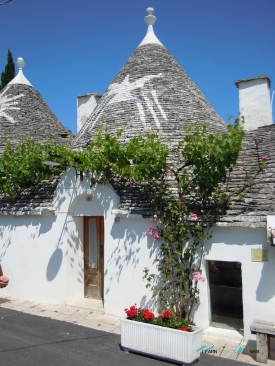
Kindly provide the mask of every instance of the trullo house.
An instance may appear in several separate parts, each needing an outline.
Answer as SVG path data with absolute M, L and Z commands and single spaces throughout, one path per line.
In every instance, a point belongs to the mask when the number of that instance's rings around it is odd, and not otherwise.
M 103 299 L 105 313 L 123 316 L 123 309 L 135 303 L 142 306 L 151 304 L 151 294 L 142 279 L 144 267 L 155 268 L 154 255 L 157 243 L 147 232 L 149 226 L 154 226 L 150 204 L 143 200 L 122 182 L 114 181 L 102 186 L 90 187 L 89 178 L 84 175 L 82 181 L 71 167 L 60 177 L 42 183 L 38 186 L 24 191 L 13 201 L 0 199 L 0 259 L 4 272 L 10 279 L 10 285 L 1 293 L 28 300 L 63 304 L 67 304 L 84 297 Z M 199 300 L 193 320 L 207 332 L 220 335 L 229 334 L 244 336 L 246 340 L 255 338 L 250 333 L 250 325 L 255 318 L 269 321 L 275 318 L 275 287 L 272 282 L 275 275 L 275 248 L 267 237 L 267 230 L 273 226 L 275 182 L 275 155 L 274 150 L 275 130 L 272 120 L 270 101 L 270 80 L 267 76 L 235 81 L 240 97 L 240 111 L 245 117 L 246 134 L 238 165 L 232 175 L 231 186 L 239 186 L 246 178 L 246 171 L 256 164 L 258 157 L 266 155 L 268 159 L 266 171 L 257 178 L 256 183 L 240 201 L 233 201 L 226 213 L 215 226 L 212 239 L 206 244 L 202 271 L 207 280 L 200 284 Z M 123 127 L 122 138 L 126 139 L 149 130 L 158 130 L 169 139 L 171 147 L 183 136 L 183 127 L 202 120 L 207 124 L 209 132 L 218 133 L 226 130 L 226 124 L 217 114 L 207 101 L 205 97 L 154 33 L 153 26 L 156 19 L 152 8 L 148 8 L 145 20 L 148 26 L 147 34 L 102 95 L 90 94 L 78 98 L 78 133 L 73 142 L 74 148 L 80 149 L 86 146 L 97 129 L 106 123 L 111 134 Z M 22 72 L 23 62 L 21 58 L 18 63 L 20 73 L 0 92 L 0 136 L 8 136 L 16 144 L 20 136 L 27 135 L 43 143 L 48 137 L 60 144 L 71 144 L 71 136 L 53 114 Z

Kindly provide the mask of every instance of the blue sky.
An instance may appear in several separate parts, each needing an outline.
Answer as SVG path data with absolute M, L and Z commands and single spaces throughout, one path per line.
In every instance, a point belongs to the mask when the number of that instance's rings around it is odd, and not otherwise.
M 143 20 L 148 6 L 154 7 L 157 20 L 154 26 L 155 33 L 164 46 L 168 49 L 197 85 L 220 116 L 226 121 L 228 115 L 238 116 L 238 91 L 233 80 L 248 78 L 261 75 L 268 75 L 271 79 L 271 94 L 275 87 L 275 0 L 141 0 L 137 1 L 123 0 L 13 0 L 0 8 L 0 72 L 5 68 L 8 47 L 11 51 L 15 62 L 18 57 L 23 57 L 25 61 L 24 74 L 66 127 L 76 133 L 76 96 L 91 92 L 97 92 L 102 94 L 146 34 L 147 27 Z M 273 102 L 273 115 L 275 115 Z

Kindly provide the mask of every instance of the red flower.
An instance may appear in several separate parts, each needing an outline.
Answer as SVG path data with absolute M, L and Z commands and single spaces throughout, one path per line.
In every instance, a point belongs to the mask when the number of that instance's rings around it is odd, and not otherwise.
M 170 317 L 171 313 L 169 310 L 166 310 L 166 312 L 165 310 L 163 314 L 164 318 L 168 319 Z
M 268 157 L 266 155 L 262 157 L 263 162 L 264 161 L 268 161 Z
M 144 313 L 149 311 L 149 309 L 148 308 L 144 308 L 140 310 L 142 311 L 140 312 Z
M 163 315 L 159 315 L 158 318 L 161 319 L 163 318 Z
M 184 327 L 180 327 L 182 328 L 178 328 L 178 330 L 185 331 L 186 331 L 186 328 Z
M 143 312 L 143 316 L 145 320 L 149 321 L 154 319 L 154 315 L 153 313 L 148 310 L 150 309 L 142 309 L 141 311 Z
M 131 309 L 125 308 L 124 310 L 127 315 L 128 318 L 131 319 L 135 318 L 138 314 L 138 309 L 137 311 L 136 305 L 135 307 L 134 305 L 129 308 Z

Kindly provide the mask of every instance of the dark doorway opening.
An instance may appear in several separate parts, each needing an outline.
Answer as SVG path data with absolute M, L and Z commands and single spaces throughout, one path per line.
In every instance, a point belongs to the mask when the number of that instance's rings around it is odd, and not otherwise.
M 242 289 L 242 281 L 241 262 L 212 261 L 208 261 L 209 280 L 210 288 L 211 314 L 211 326 L 220 328 L 233 329 L 240 331 L 243 331 L 243 312 Z

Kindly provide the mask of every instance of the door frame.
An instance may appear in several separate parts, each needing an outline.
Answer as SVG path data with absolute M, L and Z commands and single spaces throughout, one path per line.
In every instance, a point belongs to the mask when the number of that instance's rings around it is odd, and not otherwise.
M 83 249 L 84 253 L 84 297 L 103 300 L 104 296 L 104 216 L 84 216 L 83 224 L 84 228 L 84 245 Z M 97 272 L 97 285 L 95 286 L 91 285 L 90 280 L 92 275 L 93 269 L 89 267 L 89 219 L 96 219 L 97 243 L 97 261 L 98 265 Z

